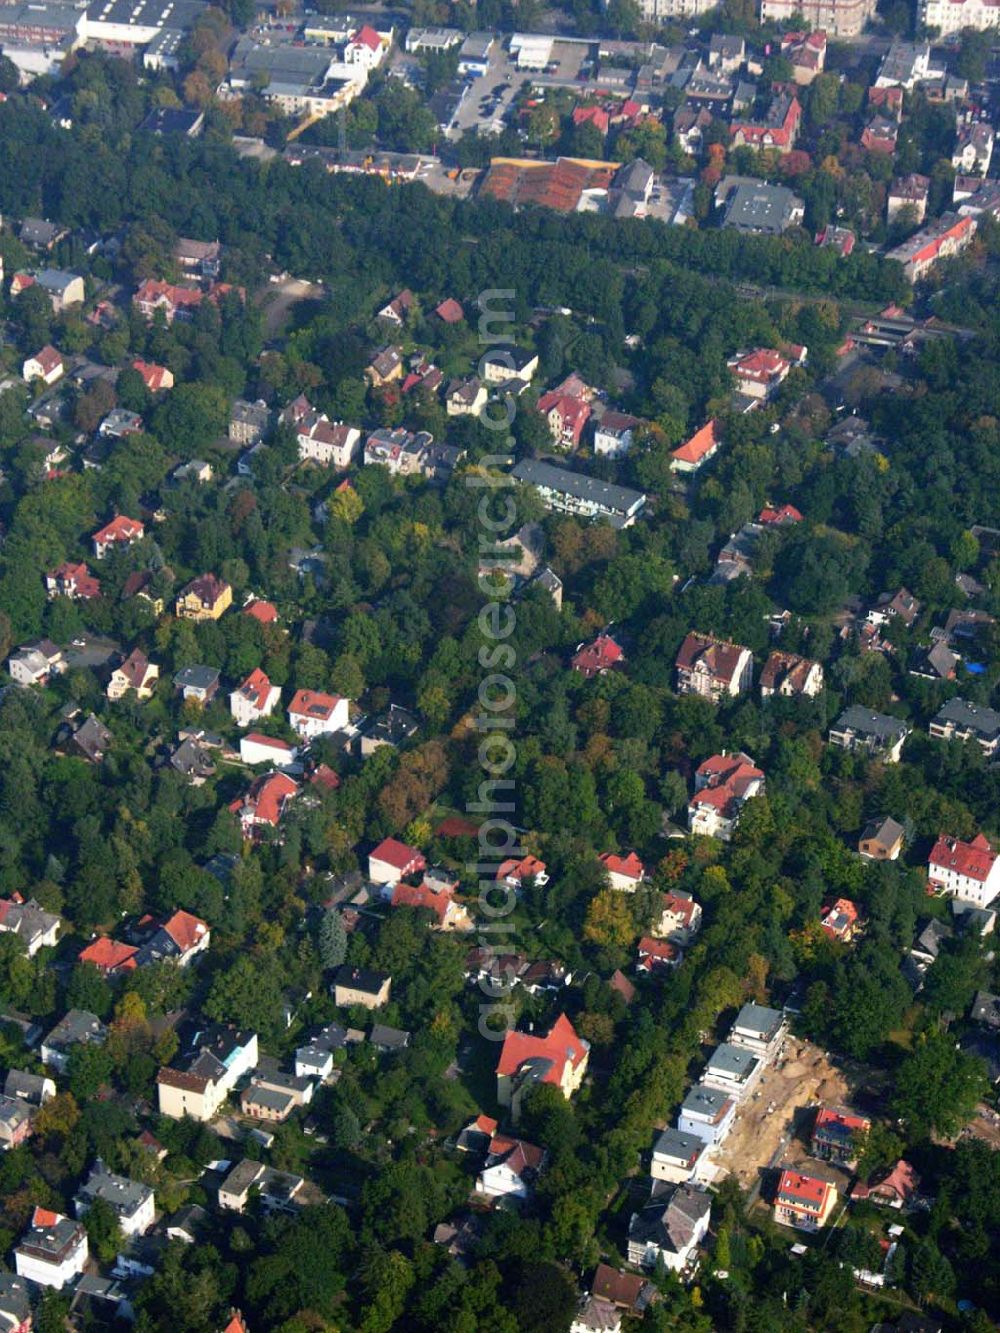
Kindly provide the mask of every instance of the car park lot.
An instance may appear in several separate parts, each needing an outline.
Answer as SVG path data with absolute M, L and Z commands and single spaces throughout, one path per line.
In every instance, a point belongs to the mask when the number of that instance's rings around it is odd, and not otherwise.
M 507 51 L 502 49 L 495 49 L 487 72 L 471 79 L 469 90 L 458 112 L 451 134 L 455 137 L 470 131 L 486 132 L 492 123 L 503 120 L 507 114 L 524 75 L 519 74 Z

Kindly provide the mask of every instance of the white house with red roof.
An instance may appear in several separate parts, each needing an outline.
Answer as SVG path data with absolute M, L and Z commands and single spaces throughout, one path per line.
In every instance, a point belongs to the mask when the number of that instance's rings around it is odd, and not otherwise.
M 245 837 L 252 837 L 265 827 L 276 829 L 288 805 L 299 792 L 298 784 L 285 773 L 272 772 L 258 777 L 243 796 L 232 802 L 228 808 L 239 819 Z
M 466 931 L 474 928 L 466 905 L 457 902 L 454 897 L 456 885 L 425 878 L 419 885 L 399 881 L 393 886 L 390 900 L 392 907 L 411 907 L 430 911 L 437 918 L 437 927 L 443 931 Z
M 46 574 L 45 579 L 49 598 L 63 596 L 76 600 L 88 600 L 101 596 L 100 583 L 84 563 L 65 561 L 56 569 Z
M 583 674 L 587 679 L 604 674 L 624 661 L 624 651 L 616 640 L 609 634 L 603 633 L 589 644 L 579 645 L 571 660 L 571 668 Z
M 167 367 L 139 359 L 132 362 L 131 368 L 139 374 L 149 392 L 155 394 L 174 387 L 174 375 Z
M 557 1087 L 568 1100 L 579 1088 L 585 1075 L 589 1058 L 589 1043 L 578 1035 L 568 1017 L 561 1013 L 546 1035 L 513 1031 L 506 1034 L 497 1067 L 497 1099 L 500 1105 L 511 1109 L 512 1119 L 517 1122 L 520 1098 L 529 1088 L 541 1083 Z
M 816 1231 L 824 1227 L 837 1203 L 837 1193 L 834 1185 L 830 1182 L 789 1169 L 784 1169 L 781 1173 L 774 1200 L 773 1214 L 776 1222 L 807 1231 Z
M 208 949 L 210 942 L 210 928 L 206 922 L 191 913 L 178 909 L 163 924 L 162 928 L 178 951 L 174 960 L 179 967 L 187 966 L 194 958 Z
M 490 1141 L 484 1166 L 477 1178 L 476 1185 L 477 1192 L 492 1198 L 528 1198 L 532 1192 L 534 1182 L 544 1165 L 546 1154 L 544 1150 L 531 1143 L 503 1134 L 494 1134 Z
M 119 514 L 92 536 L 95 558 L 100 560 L 111 550 L 117 547 L 126 547 L 144 538 L 144 525 L 141 520 L 137 520 Z
M 652 934 L 656 937 L 664 938 L 682 947 L 688 946 L 701 929 L 702 915 L 701 905 L 688 893 L 669 892 L 662 895 L 660 919 L 653 925 Z
M 300 689 L 295 694 L 288 708 L 288 725 L 303 739 L 310 739 L 342 730 L 349 725 L 349 701 L 343 697 L 310 690 Z
M 375 884 L 395 884 L 404 877 L 423 871 L 427 868 L 426 860 L 420 851 L 392 837 L 388 837 L 372 850 L 368 859 L 368 877 Z
M 611 888 L 627 892 L 635 892 L 645 878 L 645 867 L 637 854 L 633 851 L 623 856 L 613 853 L 604 853 L 598 858 L 605 870 Z
M 571 375 L 562 384 L 542 395 L 537 402 L 537 411 L 545 418 L 554 442 L 559 446 L 572 451 L 579 446 L 583 430 L 591 414 L 590 401 L 594 392 L 577 376 Z
M 711 419 L 684 443 L 671 452 L 671 470 L 680 473 L 694 473 L 719 452 L 722 441 L 717 422 Z
M 549 879 L 545 863 L 531 853 L 519 858 L 508 858 L 497 867 L 496 879 L 519 891 L 525 881 L 530 879 L 534 883 L 540 886 L 546 885 Z
M 25 359 L 22 368 L 22 377 L 27 384 L 40 379 L 47 385 L 51 386 L 59 380 L 64 372 L 64 364 L 60 354 L 52 345 L 46 345 L 35 354 Z
M 378 31 L 366 24 L 357 30 L 346 44 L 343 51 L 343 60 L 345 64 L 358 65 L 369 71 L 379 66 L 385 56 L 389 43 L 384 42 Z
M 787 377 L 792 367 L 792 361 L 773 349 L 758 348 L 748 352 L 736 354 L 726 362 L 735 379 L 738 391 L 753 399 L 766 400 L 774 394 Z
M 637 947 L 636 971 L 641 974 L 654 975 L 664 970 L 677 967 L 682 960 L 682 952 L 678 946 L 669 940 L 648 935 L 640 938 Z
M 931 889 L 982 908 L 989 906 L 1000 891 L 1000 862 L 989 841 L 979 833 L 970 843 L 942 835 L 937 840 L 928 858 L 928 884 Z
M 277 768 L 286 768 L 295 763 L 298 752 L 296 748 L 284 740 L 254 732 L 249 732 L 240 739 L 240 757 L 243 762 L 251 766 L 267 762 Z
M 281 693 L 280 687 L 272 685 L 266 673 L 260 668 L 256 668 L 230 696 L 230 712 L 239 727 L 245 727 L 260 719 L 270 716 L 280 699 Z
M 765 790 L 765 775 L 744 752 L 733 754 L 717 754 L 704 761 L 695 772 L 695 792 L 688 804 L 688 825 L 691 833 L 730 841 L 745 803 Z

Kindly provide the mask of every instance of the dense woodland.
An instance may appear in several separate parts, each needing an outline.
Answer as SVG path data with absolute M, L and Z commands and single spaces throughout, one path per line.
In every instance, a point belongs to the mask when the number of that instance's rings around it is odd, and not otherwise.
M 925 855 L 936 834 L 1000 836 L 1000 776 L 975 747 L 928 740 L 925 723 L 948 696 L 993 701 L 1000 662 L 996 626 L 985 630 L 972 657 L 986 669 L 935 685 L 906 672 L 910 654 L 964 597 L 953 576 L 973 571 L 985 587 L 978 605 L 1000 616 L 1000 568 L 968 530 L 1000 521 L 1000 330 L 996 304 L 976 298 L 990 281 L 994 236 L 945 275 L 931 305 L 971 333 L 896 359 L 853 376 L 849 391 L 885 450 L 847 459 L 823 442 L 834 416 L 821 391 L 854 312 L 910 297 L 896 266 L 859 252 L 844 262 L 808 243 L 524 211 L 237 158 L 223 142 L 176 142 L 134 134 L 144 95 L 116 63 L 83 60 L 71 86 L 93 108 L 69 134 L 21 99 L 0 105 L 0 213 L 52 217 L 74 230 L 56 257 L 86 273 L 92 295 L 171 275 L 177 235 L 222 239 L 226 280 L 255 292 L 270 269 L 323 281 L 323 299 L 301 304 L 283 338 L 268 340 L 260 305 L 233 296 L 170 328 L 125 314 L 108 330 L 52 313 L 30 290 L 5 305 L 8 368 L 46 341 L 111 366 L 142 356 L 173 369 L 178 386 L 154 403 L 135 374 L 75 394 L 56 438 L 87 437 L 114 403 L 142 413 L 145 425 L 98 468 L 46 479 L 25 390 L 0 394 L 2 650 L 44 633 L 61 645 L 86 632 L 141 646 L 162 671 L 154 699 L 109 706 L 94 672 L 74 669 L 42 691 L 6 690 L 0 703 L 0 891 L 29 893 L 68 923 L 57 953 L 27 959 L 11 935 L 0 936 L 0 999 L 46 1023 L 76 1004 L 112 1021 L 112 1040 L 80 1051 L 31 1144 L 0 1157 L 0 1249 L 9 1250 L 35 1203 L 63 1206 L 93 1157 L 154 1185 L 163 1210 L 207 1198 L 197 1172 L 222 1151 L 210 1130 L 151 1116 L 156 1068 L 174 1053 L 163 1015 L 180 1007 L 257 1028 L 268 1051 L 286 1056 L 309 1026 L 334 1016 L 328 968 L 343 959 L 392 972 L 394 997 L 379 1018 L 415 1034 L 391 1065 L 359 1046 L 316 1106 L 326 1145 L 285 1124 L 267 1158 L 356 1203 L 310 1207 L 297 1218 L 214 1218 L 202 1245 L 173 1245 L 138 1297 L 138 1329 L 211 1333 L 235 1303 L 258 1329 L 513 1333 L 567 1329 L 580 1283 L 602 1256 L 621 1263 L 629 1210 L 621 1190 L 739 1003 L 801 995 L 800 1032 L 874 1072 L 883 1101 L 864 1161 L 873 1168 L 907 1151 L 935 1204 L 906 1222 L 892 1301 L 860 1295 L 849 1269 L 869 1260 L 883 1221 L 865 1207 L 805 1257 L 728 1182 L 717 1191 L 711 1257 L 689 1289 L 664 1276 L 644 1328 L 860 1332 L 902 1303 L 930 1306 L 954 1326 L 985 1331 L 1000 1314 L 1000 1155 L 971 1140 L 946 1147 L 986 1089 L 981 1067 L 954 1046 L 974 991 L 999 981 L 986 947 L 963 937 L 948 946 L 916 1000 L 900 966 L 920 922 L 948 911 L 925 893 Z M 536 495 L 518 491 L 518 522 L 541 522 L 549 562 L 567 586 L 562 613 L 536 588 L 517 601 L 516 818 L 551 875 L 518 902 L 512 948 L 564 963 L 576 980 L 559 1001 L 592 1045 L 593 1076 L 570 1104 L 543 1088 L 530 1102 L 520 1131 L 552 1155 L 527 1214 L 492 1213 L 470 1267 L 460 1267 L 428 1238 L 467 1198 L 471 1177 L 444 1141 L 493 1100 L 495 1049 L 475 1037 L 479 996 L 463 982 L 465 945 L 404 908 L 343 938 L 323 910 L 331 879 L 359 866 L 372 843 L 391 833 L 462 869 L 475 858 L 471 840 L 436 838 L 437 815 L 474 801 L 482 774 L 469 721 L 479 683 L 478 495 L 457 474 L 445 489 L 362 468 L 345 497 L 320 470 L 297 469 L 294 441 L 279 431 L 255 461 L 252 482 L 229 486 L 233 458 L 217 446 L 237 394 L 282 406 L 301 390 L 330 415 L 365 427 L 402 423 L 463 445 L 473 469 L 495 442 L 481 426 L 366 390 L 361 372 L 378 337 L 373 313 L 404 284 L 428 311 L 443 297 L 512 289 L 516 342 L 539 350 L 543 385 L 574 369 L 651 425 L 628 461 L 586 465 L 651 494 L 650 514 L 623 533 L 543 512 Z M 172 692 L 173 672 L 198 661 L 235 683 L 260 664 L 278 686 L 336 689 L 376 713 L 391 699 L 417 712 L 422 730 L 401 753 L 386 746 L 363 764 L 320 741 L 340 788 L 290 810 L 279 838 L 246 847 L 227 805 L 246 785 L 238 770 L 194 788 L 160 761 L 180 723 L 236 734 L 222 695 L 198 715 Z M 760 703 L 756 694 L 721 708 L 673 693 L 674 654 L 690 628 L 720 633 L 767 656 L 772 613 L 790 610 L 780 645 L 823 661 L 829 686 L 816 701 Z M 629 970 L 654 897 L 609 894 L 596 854 L 639 850 L 659 889 L 685 887 L 705 906 L 706 927 L 681 967 L 626 1006 L 606 979 Z M 211 923 L 213 948 L 198 973 L 145 967 L 115 987 L 72 959 L 94 930 L 179 906 Z M 696 764 L 719 749 L 745 749 L 767 774 L 767 795 L 750 803 L 732 845 L 662 835 L 683 813 Z M 279 605 L 279 628 L 235 614 L 196 626 L 121 595 L 128 573 L 143 567 L 163 597 L 206 569 Z M 143 542 L 100 563 L 103 597 L 86 604 L 47 600 L 41 574 L 66 558 L 88 559 L 90 533 L 115 510 L 164 513 Z M 730 415 L 726 357 L 739 348 L 796 341 L 811 351 L 772 405 L 745 418 Z M 828 723 L 851 701 L 892 711 L 915 725 L 899 766 L 872 764 L 826 746 Z M 896 654 L 864 653 L 837 618 L 845 602 L 906 584 L 923 603 L 916 627 L 891 629 Z M 707 585 L 717 547 L 767 502 L 796 504 L 805 522 L 767 535 L 750 579 Z M 98 712 L 115 736 L 101 767 L 54 753 L 52 742 L 67 704 Z M 727 447 L 697 487 L 675 487 L 668 452 L 713 413 L 720 417 Z M 466 373 L 479 348 L 474 328 L 443 329 L 417 312 L 406 338 L 451 373 Z M 626 668 L 588 683 L 566 665 L 573 647 L 611 621 L 627 647 Z M 888 813 L 907 829 L 904 860 L 869 866 L 854 851 L 865 821 Z M 842 894 L 859 903 L 870 925 L 852 951 L 817 930 L 820 903 Z M 530 393 L 519 402 L 511 452 L 534 457 L 548 445 Z M 168 481 L 175 465 L 199 456 L 213 461 L 215 484 Z M 115 1254 L 114 1224 L 95 1207 L 86 1224 L 99 1257 Z M 557 1001 L 514 991 L 518 1019 L 548 1022 Z M 293 572 L 291 550 L 323 547 L 323 577 Z M 4 1066 L 34 1067 L 15 1029 L 3 1028 Z M 134 1146 L 137 1129 L 150 1124 L 170 1155 L 160 1164 Z M 0 239 L 8 274 L 29 259 L 8 231 Z M 37 1327 L 60 1328 L 61 1297 L 47 1296 Z M 237 859 L 224 880 L 203 868 L 220 851 Z M 287 993 L 306 994 L 289 1029 L 280 1016 Z M 118 242 L 91 255 L 81 231 Z

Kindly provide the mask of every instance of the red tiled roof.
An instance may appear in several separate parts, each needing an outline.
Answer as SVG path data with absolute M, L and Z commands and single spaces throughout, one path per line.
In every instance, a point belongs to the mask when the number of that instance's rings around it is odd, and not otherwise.
M 503 1157 L 505 1166 L 518 1176 L 528 1169 L 537 1170 L 542 1164 L 545 1154 L 544 1150 L 528 1142 L 501 1134 L 493 1134 L 488 1151 L 490 1157 Z
M 814 1132 L 827 1125 L 839 1126 L 853 1133 L 864 1133 L 870 1128 L 870 1122 L 867 1118 L 825 1107 L 821 1107 L 817 1113 L 814 1125 Z
M 905 1202 L 919 1189 L 919 1177 L 911 1164 L 904 1159 L 899 1159 L 891 1169 L 883 1170 L 866 1183 L 859 1180 L 851 1189 L 851 1198 L 857 1200 L 865 1200 L 873 1193 L 894 1195 Z
M 36 1206 L 32 1215 L 32 1226 L 38 1228 L 46 1228 L 54 1226 L 60 1221 L 62 1215 L 51 1210 Z
M 728 756 L 716 755 L 703 762 L 696 771 L 698 777 L 706 779 L 706 784 L 692 796 L 690 806 L 706 805 L 716 808 L 724 815 L 741 802 L 752 784 L 764 777 L 763 772 L 754 766 L 743 753 Z
M 164 925 L 164 929 L 183 954 L 197 946 L 209 932 L 208 923 L 183 910 L 177 910 Z
M 453 298 L 447 298 L 435 308 L 434 313 L 447 324 L 456 324 L 464 318 L 464 312 L 460 303 Z
M 363 45 L 374 51 L 379 49 L 381 45 L 381 39 L 377 31 L 368 25 L 363 25 L 354 35 L 351 40 L 353 44 L 359 45 Z
M 717 422 L 712 418 L 687 441 L 672 452 L 671 457 L 682 462 L 697 464 L 715 452 L 721 443 L 717 430 Z
M 427 863 L 419 849 L 413 848 L 394 838 L 388 837 L 381 842 L 370 854 L 370 859 L 381 861 L 391 866 L 402 873 L 412 866 L 423 869 Z
M 572 114 L 572 122 L 575 127 L 585 124 L 592 124 L 603 134 L 607 134 L 610 127 L 610 119 L 607 112 L 603 108 L 595 106 L 575 108 Z
M 788 523 L 797 523 L 803 521 L 803 516 L 799 510 L 790 504 L 787 503 L 777 508 L 765 506 L 758 515 L 758 522 L 764 525 L 780 525 Z
M 300 689 L 295 694 L 288 708 L 289 716 L 326 720 L 330 718 L 340 702 L 340 696 L 310 690 Z
M 138 951 L 135 947 L 114 940 L 108 937 L 99 937 L 78 954 L 78 962 L 90 964 L 104 971 L 131 971 L 136 967 L 135 956 Z
M 271 602 L 261 599 L 256 599 L 244 608 L 244 613 L 262 624 L 274 624 L 278 619 L 278 613 L 276 608 Z
M 788 362 L 781 354 L 772 349 L 757 348 L 734 361 L 734 367 L 738 376 L 763 382 L 769 381 L 788 367 Z
M 272 684 L 267 676 L 261 668 L 255 668 L 238 688 L 238 693 L 253 704 L 256 709 L 260 710 L 266 707 Z
M 784 1203 L 803 1208 L 810 1212 L 817 1212 L 821 1211 L 833 1186 L 826 1181 L 800 1173 L 786 1168 L 782 1173 L 778 1184 L 777 1197 Z
M 932 850 L 929 859 L 929 865 L 932 875 L 935 868 L 952 871 L 965 877 L 983 882 L 987 879 L 997 857 L 987 839 L 980 834 L 969 843 L 940 835 Z
M 610 668 L 624 659 L 624 653 L 621 647 L 610 635 L 601 634 L 592 643 L 583 647 L 576 652 L 571 660 L 571 665 L 573 669 L 581 672 L 588 677 Z
M 623 857 L 612 853 L 604 853 L 598 858 L 609 872 L 638 880 L 642 879 L 645 873 L 645 868 L 637 853 L 633 851 Z
M 677 960 L 679 951 L 676 946 L 666 940 L 656 939 L 650 936 L 644 936 L 639 941 L 637 948 L 638 964 L 641 969 L 648 971 L 658 964 L 672 963 Z
M 267 736 L 261 733 L 251 732 L 246 735 L 244 739 L 249 742 L 287 753 L 291 753 L 293 747 L 285 741 L 278 738 Z
M 437 916 L 439 923 L 443 923 L 453 899 L 451 893 L 446 888 L 436 893 L 425 883 L 415 886 L 400 882 L 394 888 L 391 903 L 392 907 L 405 906 L 429 910 Z
M 253 782 L 245 795 L 231 803 L 229 807 L 230 811 L 238 815 L 245 810 L 252 814 L 256 822 L 277 826 L 285 803 L 298 793 L 298 785 L 284 773 L 269 773 L 261 776 Z
M 142 522 L 123 515 L 116 515 L 109 523 L 93 534 L 92 541 L 96 544 L 106 544 L 112 542 L 124 542 L 128 543 L 142 538 L 144 534 L 144 526 Z
M 561 1013 L 546 1036 L 511 1031 L 505 1038 L 496 1071 L 499 1077 L 514 1075 L 527 1060 L 547 1059 L 553 1062 L 542 1078 L 542 1082 L 560 1085 L 567 1064 L 577 1067 L 586 1058 L 588 1046 L 578 1035 L 568 1017 Z
M 47 576 L 61 585 L 75 585 L 76 594 L 83 599 L 95 598 L 100 596 L 100 582 L 89 570 L 85 564 L 66 561 Z
M 838 938 L 845 933 L 858 922 L 859 914 L 857 907 L 849 898 L 839 898 L 831 905 L 824 908 L 821 914 L 821 920 L 823 928 L 828 935 Z
M 662 910 L 681 916 L 687 926 L 693 921 L 697 905 L 693 899 L 668 892 L 662 895 Z
M 155 363 L 148 363 L 140 359 L 132 361 L 132 367 L 142 378 L 147 389 L 151 392 L 155 393 L 166 387 L 164 381 L 171 377 L 168 369 Z
M 62 365 L 62 356 L 52 345 L 48 344 L 35 354 L 34 359 L 47 375 Z
M 312 772 L 309 777 L 310 785 L 321 787 L 327 790 L 336 790 L 340 785 L 340 779 L 334 770 L 324 763 L 320 763 Z
M 536 877 L 546 871 L 546 864 L 531 854 L 527 854 L 521 859 L 511 858 L 501 863 L 496 871 L 496 880 L 509 878 L 519 882 L 524 879 Z

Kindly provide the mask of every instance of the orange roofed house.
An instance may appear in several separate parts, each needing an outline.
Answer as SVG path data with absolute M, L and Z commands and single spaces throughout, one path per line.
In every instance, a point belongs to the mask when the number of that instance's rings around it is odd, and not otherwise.
M 866 1182 L 857 1181 L 850 1191 L 851 1201 L 865 1201 L 899 1210 L 912 1203 L 919 1190 L 920 1180 L 912 1165 L 904 1159 L 899 1159 L 893 1167 L 882 1169 Z
M 281 691 L 280 687 L 272 684 L 263 669 L 255 668 L 237 689 L 230 693 L 230 712 L 238 727 L 245 727 L 260 719 L 270 716 L 280 699 Z
M 78 954 L 78 962 L 96 967 L 105 976 L 121 975 L 134 970 L 137 966 L 136 957 L 138 951 L 137 947 L 114 940 L 108 937 L 98 937 Z
M 578 647 L 571 660 L 572 669 L 579 672 L 589 679 L 597 675 L 602 675 L 624 661 L 624 651 L 613 637 L 605 633 L 600 635 L 589 644 Z
M 688 805 L 688 827 L 693 834 L 715 837 L 723 841 L 730 841 L 745 803 L 762 792 L 765 785 L 765 775 L 744 752 L 729 755 L 721 754 L 710 757 L 697 768 L 695 778 L 695 792 Z
M 168 325 L 176 319 L 191 319 L 194 312 L 206 299 L 217 305 L 225 295 L 234 290 L 244 299 L 245 295 L 243 290 L 224 283 L 212 283 L 206 292 L 200 288 L 175 285 L 161 280 L 147 279 L 138 288 L 133 298 L 133 303 L 145 319 L 151 319 L 158 311 L 162 311 Z
M 182 590 L 176 601 L 175 608 L 177 617 L 195 621 L 218 620 L 232 603 L 232 590 L 229 584 L 211 573 L 206 573 L 195 578 Z
M 245 838 L 257 836 L 266 828 L 276 829 L 287 806 L 299 792 L 298 784 L 284 773 L 271 772 L 255 779 L 246 793 L 230 804 L 229 810 L 239 818 Z
M 718 451 L 721 445 L 721 438 L 716 420 L 711 419 L 684 443 L 671 452 L 671 471 L 683 473 L 695 472 L 713 457 Z
M 88 600 L 101 596 L 100 583 L 84 563 L 67 561 L 45 576 L 46 585 L 49 597 L 63 596 L 76 600 Z
M 676 657 L 677 689 L 678 694 L 698 694 L 716 704 L 725 697 L 735 697 L 747 691 L 752 681 L 753 659 L 749 648 L 693 631 L 687 635 Z
M 988 907 L 1000 891 L 1000 860 L 985 837 L 980 833 L 970 843 L 944 836 L 938 838 L 930 854 L 928 864 L 928 883 L 930 888 L 982 908 Z
M 531 1033 L 507 1032 L 497 1067 L 497 1099 L 501 1106 L 510 1108 L 512 1119 L 517 1122 L 522 1096 L 536 1084 L 543 1083 L 558 1087 L 568 1100 L 580 1087 L 586 1072 L 589 1056 L 589 1043 L 579 1037 L 567 1016 L 561 1013 L 546 1036 Z
M 509 858 L 500 864 L 496 873 L 496 879 L 514 888 L 519 890 L 525 881 L 530 879 L 536 885 L 543 886 L 547 884 L 549 879 L 545 863 L 530 853 L 520 858 Z
M 562 384 L 542 395 L 537 402 L 537 410 L 546 420 L 553 439 L 557 446 L 573 451 L 579 446 L 583 430 L 591 414 L 590 401 L 594 392 L 577 376 L 571 374 Z
M 739 354 L 729 359 L 727 363 L 735 378 L 739 392 L 752 399 L 766 400 L 774 394 L 787 377 L 791 369 L 791 361 L 772 349 L 756 349 L 750 352 Z
M 608 876 L 610 887 L 627 892 L 635 892 L 645 877 L 645 867 L 637 854 L 633 851 L 624 856 L 611 853 L 602 853 L 599 858 Z
M 119 546 L 130 546 L 133 542 L 141 540 L 144 535 L 144 525 L 140 520 L 136 520 L 123 515 L 117 515 L 105 526 L 93 534 L 92 540 L 96 559 L 102 559 L 111 550 Z
M 776 1222 L 807 1231 L 818 1231 L 826 1224 L 836 1204 L 837 1194 L 835 1187 L 829 1182 L 785 1168 L 781 1174 L 774 1201 L 774 1217 Z
M 149 363 L 142 360 L 134 360 L 131 366 L 141 377 L 146 388 L 151 393 L 157 393 L 172 388 L 174 384 L 174 375 L 167 367 L 154 363 Z

